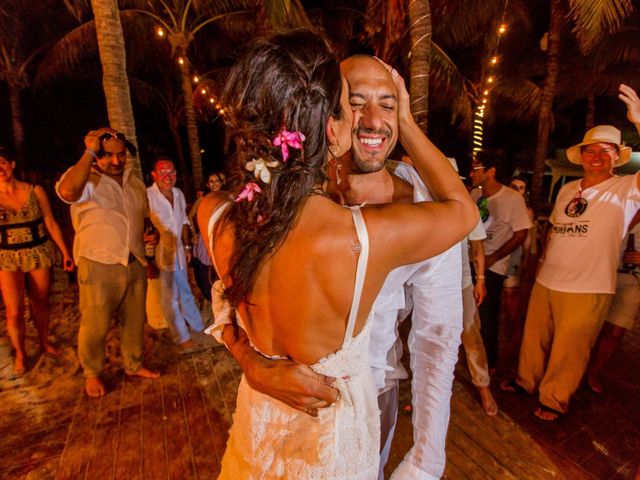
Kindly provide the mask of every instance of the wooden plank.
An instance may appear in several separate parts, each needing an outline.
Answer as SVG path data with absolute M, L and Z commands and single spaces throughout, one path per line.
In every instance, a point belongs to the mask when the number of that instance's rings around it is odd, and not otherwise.
M 215 372 L 210 361 L 210 355 L 204 354 L 193 358 L 193 366 L 196 376 L 196 381 L 199 386 L 200 395 L 206 410 L 207 426 L 211 443 L 205 455 L 210 459 L 212 469 L 205 476 L 205 478 L 215 478 L 219 473 L 221 460 L 225 450 L 230 424 L 225 418 L 224 413 L 215 408 L 208 400 L 206 385 L 217 386 L 215 376 Z M 220 398 L 219 391 L 216 397 Z
M 122 378 L 125 374 L 121 373 L 114 378 L 115 388 L 107 392 L 102 398 L 101 408 L 94 425 L 85 428 L 93 428 L 94 433 L 89 464 L 85 478 L 89 479 L 94 478 L 106 479 L 115 478 L 115 468 L 118 461 L 117 452 L 118 438 L 120 434 L 120 413 L 122 397 Z M 87 396 L 86 402 L 93 402 Z
M 182 381 L 181 393 L 186 415 L 186 421 L 196 478 L 209 478 L 212 472 L 219 469 L 215 451 L 216 447 L 213 437 L 213 433 L 210 429 L 208 414 L 203 393 L 200 388 L 192 356 L 179 364 L 178 369 L 178 375 Z
M 463 469 L 461 465 L 457 465 L 473 478 L 496 479 L 506 479 L 527 478 L 514 475 L 509 469 L 505 468 L 494 451 L 484 448 L 476 442 L 477 431 L 467 429 L 468 425 L 461 427 L 454 423 L 450 423 L 449 428 L 449 441 L 451 445 L 454 445 L 466 455 L 469 460 L 464 464 L 472 470 Z
M 187 416 L 181 392 L 182 388 L 182 382 L 173 367 L 171 372 L 160 377 L 163 387 L 164 397 L 163 402 L 166 419 L 165 426 L 167 433 L 167 451 L 170 458 L 168 472 L 169 478 L 180 480 L 196 478 L 188 429 L 186 420 Z
M 485 470 L 478 466 L 474 460 L 469 456 L 468 452 L 458 446 L 454 438 L 455 434 L 450 428 L 446 447 L 447 459 L 445 470 L 445 478 L 458 479 L 483 480 L 487 478 Z
M 2 449 L 0 458 L 9 460 L 1 471 L 0 478 L 18 478 L 36 468 L 41 464 L 53 459 L 59 459 L 60 455 L 64 449 L 66 441 L 68 429 L 68 425 L 62 424 L 57 424 L 48 429 L 43 429 L 36 431 L 25 430 L 19 439 L 13 437 L 5 444 L 14 446 L 12 449 Z M 16 445 L 22 445 L 24 448 L 16 448 Z M 48 477 L 53 478 L 54 474 Z M 57 468 L 57 461 L 55 465 Z
M 490 417 L 485 414 L 476 400 L 472 398 L 465 387 L 458 384 L 454 387 L 455 393 L 452 410 L 452 425 L 454 424 L 472 438 L 477 447 L 484 450 L 495 459 L 498 465 L 517 478 L 546 478 L 550 472 L 558 472 L 552 463 L 547 460 L 544 454 L 531 438 L 529 434 L 522 430 L 507 417 L 501 414 L 495 417 Z M 530 445 L 530 448 L 523 449 L 523 445 Z M 485 463 L 479 459 L 478 463 Z
M 166 417 L 164 412 L 162 382 L 160 378 L 154 381 L 150 380 L 143 381 L 142 390 L 142 442 L 142 478 L 155 479 L 169 478 L 169 461 L 167 453 L 167 433 L 165 429 Z
M 152 382 L 153 380 L 123 375 L 120 408 L 120 424 L 117 448 L 115 471 L 114 479 L 127 479 L 134 480 L 143 478 L 142 469 L 142 385 L 145 381 Z
M 95 430 L 96 421 L 100 413 L 103 397 L 96 399 L 88 398 L 82 389 L 77 395 L 77 403 L 69 430 L 65 448 L 60 458 L 60 466 L 55 479 L 62 480 L 68 479 L 71 480 L 85 478 L 91 456 Z

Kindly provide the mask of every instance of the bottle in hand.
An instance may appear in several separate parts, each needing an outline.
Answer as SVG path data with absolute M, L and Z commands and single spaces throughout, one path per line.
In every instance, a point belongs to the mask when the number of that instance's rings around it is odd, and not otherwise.
M 627 245 L 625 251 L 625 253 L 630 252 L 636 252 L 635 247 L 635 237 L 634 233 L 629 233 L 628 236 Z M 636 264 L 632 263 L 623 263 L 623 269 L 628 271 L 632 271 L 636 268 Z
M 157 230 L 149 217 L 145 217 L 144 222 L 144 234 L 145 238 L 150 237 L 155 237 L 157 234 Z M 149 259 L 155 258 L 155 244 L 151 242 L 145 241 L 145 257 Z

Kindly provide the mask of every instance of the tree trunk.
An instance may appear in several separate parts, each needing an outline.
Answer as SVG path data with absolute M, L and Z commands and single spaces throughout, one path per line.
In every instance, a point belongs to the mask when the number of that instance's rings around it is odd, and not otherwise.
M 169 125 L 174 141 L 178 159 L 178 164 L 181 174 L 182 180 L 183 192 L 188 201 L 194 200 L 192 199 L 193 192 L 191 180 L 187 166 L 186 160 L 184 154 L 184 150 L 179 130 L 179 119 L 175 118 L 169 118 Z M 195 185 L 196 190 L 201 185 Z
M 551 0 L 551 10 L 548 40 L 547 63 L 547 70 L 542 93 L 541 105 L 539 113 L 537 142 L 534 159 L 534 170 L 532 182 L 531 197 L 534 211 L 538 212 L 542 199 L 541 197 L 550 129 L 552 120 L 552 110 L 558 73 L 560 44 L 560 37 L 564 19 L 562 7 L 562 0 Z
M 117 0 L 90 0 L 94 14 L 97 39 L 103 73 L 103 87 L 105 95 L 110 126 L 126 135 L 127 139 L 137 146 L 137 139 L 126 66 L 126 56 L 124 40 Z M 137 156 L 128 158 L 134 173 L 142 177 L 139 158 Z
M 430 52 L 432 31 L 430 5 L 428 0 L 409 0 L 409 16 L 410 24 L 409 29 L 411 41 L 410 87 L 411 111 L 417 123 L 425 134 L 427 133 L 427 125 L 430 66 Z
M 178 49 L 177 58 L 183 58 L 184 62 L 179 64 L 184 102 L 185 124 L 187 133 L 192 170 L 193 184 L 197 187 L 202 183 L 203 177 L 201 154 L 201 150 L 197 125 L 191 80 L 191 74 L 186 55 L 186 50 Z
M 14 145 L 17 167 L 23 171 L 26 169 L 24 152 L 24 125 L 22 113 L 21 94 L 21 90 L 19 86 L 13 82 L 9 81 L 8 84 L 9 95 L 13 132 Z
M 587 98 L 587 111 L 585 125 L 585 131 L 590 129 L 594 127 L 595 121 L 595 94 L 589 94 Z

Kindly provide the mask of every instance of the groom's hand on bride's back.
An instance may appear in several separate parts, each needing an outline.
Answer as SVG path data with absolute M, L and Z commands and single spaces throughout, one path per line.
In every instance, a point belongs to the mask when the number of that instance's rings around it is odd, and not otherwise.
M 328 407 L 338 399 L 338 390 L 330 386 L 336 379 L 316 373 L 308 366 L 289 360 L 271 360 L 264 357 L 253 350 L 244 331 L 240 328 L 234 328 L 233 335 L 229 330 L 234 327 L 227 325 L 224 333 L 225 343 L 244 371 L 245 379 L 253 389 L 280 401 L 296 409 L 315 417 L 318 413 L 318 409 Z

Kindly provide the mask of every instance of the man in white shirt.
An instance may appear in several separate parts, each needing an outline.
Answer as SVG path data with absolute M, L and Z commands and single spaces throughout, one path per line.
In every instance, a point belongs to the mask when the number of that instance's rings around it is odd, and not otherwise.
M 156 160 L 151 174 L 154 182 L 147 190 L 151 219 L 160 236 L 155 255 L 155 261 L 160 273 L 161 301 L 163 311 L 175 343 L 186 349 L 197 346 L 191 339 L 189 329 L 200 333 L 204 328 L 201 317 L 189 284 L 187 266 L 192 257 L 189 223 L 186 211 L 186 201 L 184 195 L 175 185 L 177 176 L 173 162 L 164 156 Z
M 120 342 L 126 374 L 155 379 L 159 374 L 143 367 L 143 329 L 145 317 L 146 275 L 143 236 L 143 223 L 148 211 L 148 206 L 144 183 L 127 168 L 126 149 L 135 154 L 135 148 L 121 133 L 109 128 L 102 128 L 88 133 L 84 140 L 86 149 L 77 163 L 66 171 L 56 185 L 57 194 L 65 202 L 70 204 L 71 217 L 75 232 L 73 253 L 78 269 L 81 320 L 78 339 L 78 355 L 84 371 L 86 393 L 93 397 L 104 396 L 106 389 L 100 376 L 104 365 L 105 339 L 113 318 L 117 318 L 120 330 Z
M 539 405 L 534 414 L 543 421 L 554 421 L 568 411 L 570 398 L 578 387 L 587 367 L 591 350 L 607 314 L 616 286 L 616 275 L 622 240 L 640 205 L 640 173 L 626 176 L 615 176 L 612 168 L 625 164 L 631 157 L 631 148 L 621 144 L 621 132 L 611 125 L 599 125 L 587 131 L 582 142 L 569 148 L 566 155 L 572 163 L 581 164 L 584 170 L 583 179 L 567 183 L 559 192 L 550 220 L 553 226 L 550 232 L 530 299 L 519 358 L 518 372 L 515 381 L 504 382 L 501 386 L 506 391 L 525 390 L 530 393 L 539 392 Z M 631 88 L 621 85 L 621 93 L 628 108 L 628 118 L 638 126 L 640 122 L 640 101 Z
M 408 341 L 411 356 L 414 445 L 393 474 L 393 479 L 416 479 L 433 480 L 441 477 L 445 464 L 445 443 L 450 411 L 451 389 L 462 329 L 461 268 L 460 245 L 456 245 L 444 253 L 424 262 L 399 268 L 389 274 L 372 308 L 371 326 L 370 359 L 378 391 L 378 401 L 381 411 L 381 475 L 389 453 L 398 409 L 398 380 L 408 376 L 400 361 L 403 345 L 398 335 L 399 322 L 405 318 L 410 308 L 404 296 L 413 303 L 412 329 Z M 354 111 L 353 145 L 352 150 L 354 168 L 359 173 L 349 174 L 352 165 L 339 159 L 331 164 L 329 174 L 336 192 L 347 204 L 402 202 L 432 200 L 427 189 L 413 168 L 401 162 L 386 161 L 398 138 L 397 99 L 394 83 L 389 73 L 379 61 L 369 56 L 359 55 L 343 61 L 342 71 L 349 84 L 351 105 Z M 272 361 L 259 357 L 251 348 L 242 332 L 236 337 L 232 328 L 224 328 L 223 339 L 246 373 L 245 377 L 253 388 L 315 416 L 318 408 L 325 407 L 335 401 L 336 392 L 328 386 L 332 381 L 316 374 L 307 367 L 284 360 Z M 216 311 L 216 323 L 225 316 Z
M 481 151 L 474 157 L 470 174 L 475 188 L 471 195 L 478 204 L 487 236 L 483 243 L 485 254 L 485 281 L 487 296 L 479 308 L 482 336 L 486 351 L 488 364 L 490 372 L 495 370 L 498 359 L 498 347 L 499 321 L 503 283 L 506 277 L 510 254 L 525 241 L 528 230 L 532 226 L 524 199 L 521 195 L 501 183 L 505 161 L 498 151 Z

